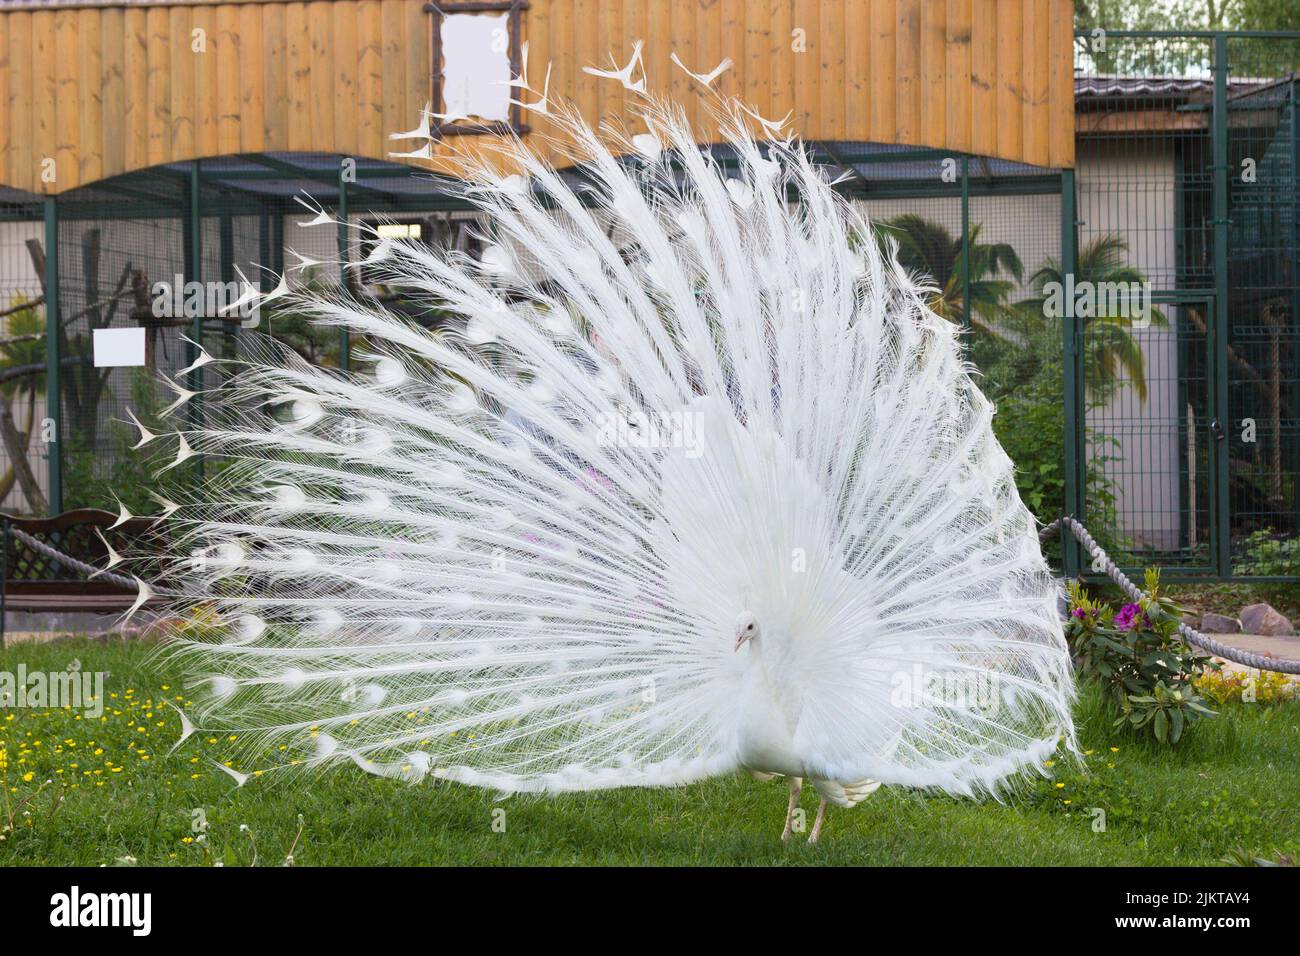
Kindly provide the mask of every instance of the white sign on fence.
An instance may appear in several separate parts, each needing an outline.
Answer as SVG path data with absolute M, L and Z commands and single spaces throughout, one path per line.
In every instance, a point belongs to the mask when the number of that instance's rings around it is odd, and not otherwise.
M 94 363 L 95 367 L 140 366 L 145 365 L 145 329 L 141 326 L 127 328 L 103 329 L 94 330 L 93 346 L 94 350 Z

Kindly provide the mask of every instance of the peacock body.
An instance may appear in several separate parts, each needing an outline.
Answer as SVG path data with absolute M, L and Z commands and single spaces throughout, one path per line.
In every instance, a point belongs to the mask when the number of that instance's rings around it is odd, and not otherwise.
M 718 110 L 731 168 L 700 148 L 679 111 L 650 101 L 637 137 L 592 129 L 574 113 L 551 106 L 549 119 L 568 136 L 582 175 L 575 184 L 514 143 L 497 156 L 464 160 L 469 196 L 491 225 L 483 259 L 378 239 L 363 266 L 406 295 L 446 309 L 449 325 L 433 333 L 365 301 L 290 292 L 297 308 L 365 343 L 352 375 L 317 367 L 273 346 L 239 363 L 198 357 L 226 373 L 200 424 L 180 429 L 174 465 L 199 452 L 224 462 L 218 476 L 171 515 L 179 541 L 166 582 L 180 614 L 209 622 L 174 644 L 207 692 L 201 721 L 286 743 L 285 761 L 312 767 L 339 760 L 410 781 L 431 777 L 510 793 L 685 784 L 738 769 L 812 779 L 825 800 L 848 806 L 882 783 L 968 794 L 993 791 L 1072 741 L 1070 669 L 1051 577 L 992 426 L 993 409 L 972 380 L 953 328 L 796 141 L 758 136 L 773 127 L 733 103 Z

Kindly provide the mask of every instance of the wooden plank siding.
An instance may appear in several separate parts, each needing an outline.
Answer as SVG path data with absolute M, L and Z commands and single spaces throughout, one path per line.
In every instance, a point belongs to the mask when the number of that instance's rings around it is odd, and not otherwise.
M 422 0 L 141 0 L 92 0 L 43 9 L 15 0 L 0 9 L 0 184 L 48 194 L 161 163 L 260 151 L 313 151 L 386 159 L 390 148 L 414 149 L 418 142 L 389 143 L 388 133 L 413 128 L 432 93 L 432 16 Z M 582 67 L 627 62 L 634 40 L 642 39 L 649 89 L 679 99 L 703 140 L 710 135 L 706 91 L 669 62 L 673 51 L 690 69 L 707 74 L 726 56 L 734 63 L 713 85 L 721 94 L 739 96 L 767 118 L 786 117 L 804 139 L 907 144 L 981 154 L 1058 168 L 1074 165 L 1071 0 L 530 0 L 521 22 L 529 50 L 529 77 L 538 89 L 551 63 L 551 97 L 574 100 L 591 118 L 638 131 L 627 111 L 637 98 L 612 82 L 583 74 Z M 549 151 L 547 118 L 524 113 L 537 148 Z M 462 136 L 436 146 L 433 166 L 455 147 L 484 144 L 483 137 Z M 44 181 L 41 172 L 53 160 L 54 181 Z

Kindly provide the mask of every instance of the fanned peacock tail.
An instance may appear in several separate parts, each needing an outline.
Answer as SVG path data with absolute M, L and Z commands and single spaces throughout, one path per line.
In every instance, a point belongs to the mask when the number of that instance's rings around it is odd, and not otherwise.
M 772 127 L 734 102 L 717 107 L 727 166 L 701 148 L 680 110 L 647 98 L 639 136 L 590 128 L 572 109 L 549 107 L 582 173 L 566 179 L 514 141 L 493 156 L 464 159 L 468 196 L 483 213 L 491 241 L 482 258 L 379 239 L 363 266 L 385 283 L 454 317 L 432 333 L 366 301 L 291 292 L 295 308 L 366 343 L 353 375 L 315 367 L 270 343 L 238 362 L 199 357 L 225 374 L 198 428 L 180 428 L 173 465 L 198 452 L 224 468 L 171 516 L 173 554 L 165 580 L 179 617 L 209 622 L 172 645 L 207 692 L 199 722 L 286 744 L 281 760 L 308 766 L 348 759 L 373 772 L 416 780 L 427 775 L 514 792 L 685 783 L 738 767 L 739 690 L 746 655 L 734 653 L 731 626 L 742 609 L 791 639 L 783 673 L 801 697 L 800 734 L 821 777 L 988 791 L 1072 740 L 1070 671 L 1049 572 L 991 424 L 994 412 L 965 367 L 953 330 L 796 141 L 761 139 Z

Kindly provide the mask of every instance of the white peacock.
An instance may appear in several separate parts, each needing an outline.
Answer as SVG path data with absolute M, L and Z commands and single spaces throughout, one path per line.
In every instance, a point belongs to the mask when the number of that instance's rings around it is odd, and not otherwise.
M 810 840 L 820 835 L 827 803 L 850 807 L 883 783 L 966 794 L 994 792 L 1072 742 L 1070 669 L 1051 576 L 991 425 L 994 412 L 965 367 L 953 330 L 796 141 L 760 139 L 773 125 L 732 102 L 716 106 L 725 151 L 702 151 L 680 110 L 643 96 L 636 140 L 590 127 L 571 110 L 543 102 L 552 129 L 568 136 L 582 175 L 562 176 L 517 141 L 461 162 L 494 241 L 483 259 L 394 242 L 365 264 L 386 283 L 455 317 L 433 333 L 372 305 L 293 290 L 284 301 L 366 344 L 351 376 L 267 348 L 260 359 L 197 361 L 229 372 L 198 427 L 181 429 L 175 465 L 196 452 L 228 461 L 200 495 L 173 508 L 178 556 L 169 578 L 179 612 L 198 606 L 223 626 L 175 645 L 210 693 L 197 722 L 282 741 L 305 766 L 350 759 L 369 772 L 413 780 L 430 777 L 513 793 L 680 785 L 739 770 L 791 778 L 788 837 L 804 777 L 822 797 Z

